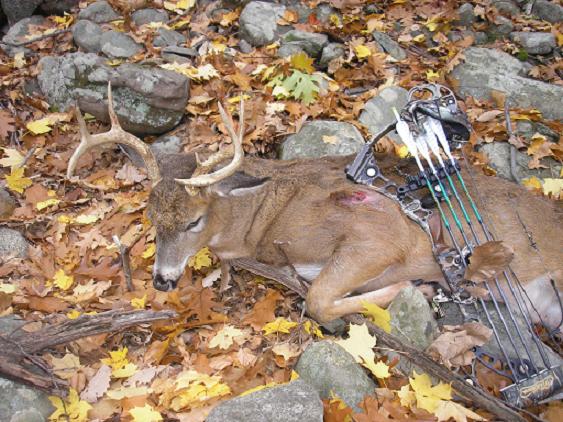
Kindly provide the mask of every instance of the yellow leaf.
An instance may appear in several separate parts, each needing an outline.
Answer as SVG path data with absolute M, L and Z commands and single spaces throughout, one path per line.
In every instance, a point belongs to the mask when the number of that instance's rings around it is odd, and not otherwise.
M 228 349 L 233 343 L 233 339 L 240 336 L 244 335 L 243 331 L 234 327 L 230 325 L 225 325 L 213 338 L 209 343 L 210 348 L 218 347 L 222 349 Z
M 410 407 L 415 404 L 416 400 L 416 397 L 414 392 L 410 390 L 410 385 L 406 385 L 402 386 L 400 390 L 397 391 L 397 394 L 400 399 L 400 404 L 405 407 Z
M 292 370 L 291 373 L 290 377 L 290 381 L 294 381 L 298 379 L 299 379 L 299 374 L 294 370 Z
M 109 60 L 105 60 L 107 61 L 105 63 L 110 66 L 115 67 L 120 65 L 124 62 L 123 61 L 122 59 L 113 59 Z
M 535 176 L 530 177 L 521 181 L 522 185 L 528 188 L 533 189 L 542 189 L 542 187 L 541 180 Z
M 426 76 L 427 80 L 431 82 L 436 80 L 440 78 L 440 74 L 439 72 L 435 72 L 431 69 L 428 69 L 426 72 Z
M 331 14 L 329 18 L 330 23 L 334 26 L 341 28 L 342 26 L 341 20 L 337 14 Z
M 52 123 L 49 118 L 44 118 L 42 119 L 30 122 L 26 125 L 26 128 L 35 135 L 47 133 L 51 131 L 52 127 L 51 128 Z
M 44 201 L 39 201 L 41 202 L 36 203 L 36 209 L 40 211 L 51 206 L 58 204 L 60 201 L 60 200 L 55 198 L 51 198 Z
M 271 322 L 264 325 L 261 331 L 264 331 L 264 335 L 267 335 L 275 333 L 289 333 L 291 329 L 298 325 L 296 322 L 289 321 L 282 317 L 278 317 L 277 319 Z
M 563 33 L 557 33 L 556 39 L 557 37 L 557 43 L 559 47 L 563 46 Z
M 247 390 L 241 393 L 238 397 L 242 397 L 261 390 L 277 386 L 278 384 L 274 382 L 271 382 L 264 385 L 260 385 L 253 388 Z
M 131 376 L 138 370 L 135 364 L 129 362 L 126 356 L 127 356 L 128 351 L 127 347 L 124 347 L 115 351 L 110 351 L 110 358 L 101 359 L 101 362 L 111 366 L 112 370 L 112 375 L 117 378 L 125 378 Z
M 370 365 L 370 369 L 373 374 L 378 378 L 382 379 L 390 377 L 391 374 L 389 372 L 389 366 L 383 362 L 379 361 L 373 365 Z
M 131 299 L 131 305 L 136 309 L 144 309 L 146 305 L 147 295 L 146 293 L 143 297 L 139 298 L 135 298 Z
M 356 45 L 354 48 L 355 53 L 357 57 L 361 59 L 364 58 L 368 57 L 372 55 L 372 52 L 367 46 L 363 45 Z
M 19 69 L 23 68 L 26 64 L 26 60 L 25 57 L 24 52 L 18 52 L 20 53 L 16 53 L 14 57 L 13 67 Z
M 364 307 L 363 315 L 370 318 L 373 323 L 384 330 L 385 332 L 390 333 L 391 329 L 390 321 L 391 317 L 389 311 L 386 310 L 380 307 L 375 304 L 364 301 L 361 303 Z
M 111 399 L 116 400 L 121 400 L 125 398 L 129 398 L 133 397 L 146 395 L 150 392 L 149 388 L 145 386 L 135 387 L 123 387 L 107 391 L 106 396 Z
M 324 338 L 324 336 L 320 329 L 319 329 L 318 325 L 314 324 L 309 320 L 307 320 L 303 325 L 304 330 L 309 334 L 313 334 L 319 338 Z
M 305 52 L 303 52 L 296 54 L 292 55 L 290 60 L 291 66 L 295 69 L 301 70 L 305 72 L 310 74 L 314 72 L 314 68 L 313 65 L 314 59 L 310 58 Z
M 414 377 L 409 379 L 410 384 L 415 394 L 417 402 L 417 407 L 426 410 L 432 414 L 438 407 L 440 400 L 451 400 L 451 386 L 448 384 L 440 383 L 434 387 L 432 386 L 430 377 L 426 374 L 422 374 L 420 375 L 413 371 Z
M 73 23 L 74 19 L 73 15 L 71 15 L 65 12 L 63 16 L 53 16 L 52 18 L 53 20 L 60 28 L 65 29 L 69 28 L 72 23 Z
M 53 372 L 58 376 L 63 379 L 67 380 L 71 379 L 76 372 L 80 367 L 80 361 L 79 357 L 70 353 L 66 353 L 62 358 L 53 358 L 52 361 Z
M 447 421 L 451 419 L 455 420 L 457 422 L 467 422 L 468 417 L 475 421 L 485 421 L 487 420 L 476 413 L 468 409 L 457 403 L 450 401 L 443 400 L 439 402 L 438 406 L 434 412 L 434 414 L 438 419 L 438 421 Z
M 544 195 L 550 196 L 554 199 L 558 199 L 561 198 L 561 194 L 563 190 L 563 179 L 549 178 L 545 178 L 543 185 L 543 191 Z
M 144 252 L 141 254 L 142 258 L 146 259 L 150 258 L 154 255 L 156 251 L 156 247 L 155 243 L 149 243 L 146 248 Z
M 338 142 L 338 137 L 334 135 L 333 136 L 329 135 L 323 135 L 322 138 L 323 142 L 327 144 L 336 145 Z
M 382 368 L 375 364 L 375 356 L 373 349 L 376 343 L 376 338 L 369 334 L 366 324 L 358 325 L 350 324 L 349 331 L 349 338 L 344 340 L 340 340 L 336 342 L 355 358 L 356 361 L 373 372 L 381 372 Z
M 32 185 L 32 179 L 24 177 L 24 170 L 23 166 L 18 168 L 12 168 L 10 175 L 5 175 L 6 183 L 7 187 L 11 190 L 19 193 L 23 193 L 26 188 Z
M 210 46 L 209 48 L 209 52 L 212 54 L 217 54 L 222 53 L 226 50 L 227 46 L 224 44 L 216 41 L 212 41 Z
M 0 165 L 3 167 L 7 167 L 16 168 L 21 166 L 24 161 L 24 155 L 20 154 L 18 150 L 10 148 L 3 148 L 3 152 L 7 157 L 0 159 Z
M 239 12 L 235 10 L 234 10 L 227 13 L 223 14 L 220 22 L 220 25 L 226 27 L 226 26 L 230 26 L 239 16 Z
M 77 391 L 73 388 L 70 387 L 68 397 L 65 401 L 61 398 L 53 396 L 48 397 L 55 408 L 55 411 L 49 416 L 49 420 L 55 422 L 88 422 L 88 412 L 92 407 L 88 402 L 79 400 Z
M 193 370 L 187 370 L 179 374 L 175 382 L 176 386 L 175 392 L 178 394 L 172 401 L 171 406 L 172 410 L 177 411 L 186 407 L 191 406 L 195 407 L 199 406 L 209 399 L 226 395 L 231 393 L 229 386 L 220 382 L 221 380 L 219 376 L 211 376 L 199 373 Z
M 86 225 L 91 224 L 95 222 L 99 219 L 99 216 L 95 215 L 80 215 L 71 221 L 77 224 Z
M 403 145 L 395 145 L 395 154 L 401 158 L 405 158 L 410 154 L 406 145 L 402 144 Z
M 203 268 L 208 267 L 212 264 L 212 261 L 209 249 L 206 247 L 204 247 L 188 260 L 188 265 L 195 270 L 199 270 Z
M 16 289 L 16 285 L 12 284 L 2 283 L 0 283 L 0 292 L 3 293 L 7 294 L 11 294 L 15 293 Z
M 62 290 L 68 290 L 72 285 L 74 281 L 73 276 L 70 276 L 66 275 L 64 270 L 63 269 L 59 269 L 55 274 L 55 275 L 51 283 Z
M 145 406 L 141 407 L 136 407 L 132 408 L 129 412 L 133 419 L 133 422 L 159 422 L 163 420 L 163 419 L 160 413 L 152 408 L 149 404 L 145 404 Z
M 180 14 L 194 6 L 195 2 L 195 0 L 178 0 L 178 1 L 174 3 L 170 1 L 165 1 L 164 4 L 164 8 L 168 10 L 173 11 L 179 14 Z
M 74 309 L 66 314 L 67 318 L 72 319 L 77 319 L 81 314 L 81 312 L 75 309 Z
M 422 43 L 425 39 L 425 35 L 424 34 L 420 34 L 416 36 L 413 38 L 413 42 L 414 41 L 418 43 Z
M 251 98 L 249 95 L 245 94 L 243 95 L 238 95 L 234 97 L 229 98 L 227 101 L 229 104 L 236 104 L 240 103 L 241 99 L 248 100 Z

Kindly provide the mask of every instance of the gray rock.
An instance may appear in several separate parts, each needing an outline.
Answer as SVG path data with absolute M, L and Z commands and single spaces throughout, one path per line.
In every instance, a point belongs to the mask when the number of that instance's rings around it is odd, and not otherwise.
M 18 44 L 26 41 L 26 37 L 30 32 L 31 26 L 40 26 L 46 24 L 47 22 L 45 18 L 41 16 L 30 16 L 32 17 L 24 18 L 13 25 L 2 39 L 2 42 L 6 44 L 1 47 L 11 58 L 21 51 L 27 54 L 31 52 L 31 50 L 22 46 L 18 47 L 9 44 Z
M 287 384 L 261 390 L 242 397 L 238 397 L 230 400 L 224 401 L 212 410 L 205 422 L 323 422 L 323 405 L 317 393 L 303 381 L 299 379 Z
M 315 158 L 324 156 L 339 155 L 346 155 L 356 153 L 364 144 L 364 140 L 358 129 L 349 123 L 323 120 L 317 120 L 305 124 L 298 133 L 289 136 L 281 146 L 280 159 L 309 158 Z M 335 144 L 323 140 L 324 136 L 336 137 Z
M 392 86 L 384 89 L 375 97 L 370 100 L 365 104 L 364 109 L 360 115 L 359 120 L 363 125 L 367 127 L 371 135 L 376 134 L 395 121 L 395 117 L 392 108 L 395 107 L 398 111 L 406 105 L 408 93 L 405 89 L 397 86 Z M 398 135 L 393 131 L 388 135 L 398 141 Z
M 344 56 L 346 50 L 344 45 L 340 43 L 329 43 L 323 48 L 319 64 L 322 67 L 327 67 L 331 61 L 337 58 Z
M 533 14 L 546 21 L 553 23 L 558 23 L 563 21 L 563 6 L 554 1 L 544 0 L 536 0 L 533 5 L 532 12 Z
M 20 0 L 16 1 L 12 0 L 0 0 L 0 3 L 10 25 L 12 25 L 21 20 L 30 17 L 43 0 Z
M 503 38 L 509 35 L 513 30 L 514 26 L 511 20 L 503 16 L 499 15 L 495 17 L 494 22 L 490 26 L 488 31 L 490 36 L 494 38 Z
M 516 4 L 509 0 L 495 0 L 492 4 L 501 14 L 507 16 L 511 17 L 516 16 L 520 13 L 520 8 Z
M 73 26 L 72 30 L 74 42 L 82 49 L 87 52 L 91 52 L 96 53 L 100 52 L 101 48 L 100 42 L 103 31 L 101 27 L 95 23 L 87 20 L 80 20 Z
M 42 58 L 39 63 L 40 72 L 38 76 L 39 84 L 50 105 L 58 110 L 66 110 L 77 101 L 81 111 L 89 113 L 104 121 L 108 121 L 107 106 L 107 83 L 111 80 L 114 96 L 114 107 L 124 129 L 136 134 L 160 134 L 170 131 L 181 121 L 189 95 L 189 80 L 181 74 L 156 67 L 145 67 L 134 64 L 126 64 L 113 68 L 106 65 L 104 59 L 93 54 L 71 53 L 64 56 Z
M 197 57 L 198 53 L 196 49 L 189 47 L 168 46 L 161 49 L 161 57 L 165 60 L 169 62 L 186 63 L 191 62 L 193 58 Z
M 89 5 L 85 9 L 81 10 L 78 16 L 79 19 L 83 19 L 90 20 L 96 23 L 105 23 L 113 21 L 122 18 L 118 13 L 117 14 L 108 2 L 104 0 L 105 1 L 98 1 Z
M 472 25 L 476 18 L 474 11 L 474 6 L 470 3 L 465 3 L 460 6 L 458 10 L 459 20 L 460 24 L 464 26 L 469 27 Z
M 281 45 L 277 52 L 278 57 L 289 57 L 293 55 L 305 52 L 301 45 L 297 43 L 283 43 L 285 44 Z
M 128 58 L 142 51 L 143 49 L 142 45 L 135 42 L 132 37 L 127 34 L 117 31 L 111 30 L 102 34 L 100 41 L 101 51 L 109 57 L 114 58 Z
M 169 19 L 169 14 L 164 10 L 148 8 L 146 9 L 142 9 L 134 11 L 131 16 L 132 20 L 136 26 L 139 26 L 153 22 L 161 22 L 166 23 Z
M 77 6 L 80 0 L 43 0 L 40 6 L 41 11 L 47 15 L 58 14 L 62 14 L 70 10 L 74 7 Z
M 47 398 L 47 394 L 41 392 L 24 386 L 0 377 L 0 415 L 2 422 L 45 422 L 55 409 Z
M 292 30 L 283 35 L 282 41 L 282 45 L 287 44 L 292 44 L 301 47 L 306 53 L 312 57 L 316 57 L 319 56 L 324 46 L 328 43 L 328 39 L 327 35 L 323 34 L 308 32 L 297 30 Z
M 8 192 L 5 188 L 0 188 L 0 219 L 5 219 L 9 218 L 12 214 L 16 207 L 16 202 Z
M 19 232 L 15 230 L 4 227 L 0 227 L 0 257 L 4 258 L 9 257 L 26 258 L 28 255 L 28 248 L 29 244 L 23 235 Z
M 251 53 L 253 49 L 252 45 L 245 40 L 243 39 L 242 38 L 239 42 L 239 48 L 242 53 L 246 54 Z
M 171 30 L 164 28 L 159 28 L 156 36 L 153 41 L 153 46 L 158 47 L 177 46 L 186 42 L 186 37 L 182 34 L 176 31 Z
M 334 394 L 344 401 L 347 405 L 359 411 L 358 405 L 366 395 L 374 394 L 375 384 L 367 375 L 363 369 L 348 352 L 334 342 L 327 340 L 313 343 L 307 347 L 300 357 L 295 369 L 302 380 L 315 388 L 322 399 L 330 398 Z
M 178 136 L 172 135 L 164 135 L 158 139 L 150 145 L 151 150 L 157 155 L 161 155 L 179 153 L 182 151 L 182 140 Z
M 335 14 L 339 15 L 337 11 L 327 3 L 324 3 L 320 4 L 316 7 L 315 12 L 317 19 L 318 20 L 323 23 L 327 23 L 329 21 L 331 14 Z
M 277 20 L 282 17 L 285 11 L 285 6 L 261 1 L 252 1 L 244 7 L 239 18 L 239 24 L 242 38 L 254 46 L 260 46 L 270 44 L 279 37 Z
M 508 54 L 497 50 L 477 47 L 470 47 L 465 50 L 465 61 L 454 69 L 450 75 L 458 82 L 455 89 L 458 95 L 464 97 L 469 95 L 481 100 L 492 100 L 491 91 L 497 90 L 505 93 L 512 107 L 518 107 L 527 109 L 536 108 L 541 111 L 544 117 L 550 119 L 563 119 L 563 109 L 560 104 L 563 97 L 563 87 L 523 77 L 530 68 L 528 64 L 521 62 Z
M 474 33 L 474 41 L 476 45 L 480 45 L 487 44 L 489 40 L 488 41 L 488 37 L 486 33 L 482 31 L 478 31 Z
M 407 55 L 406 51 L 400 46 L 398 42 L 394 40 L 388 35 L 385 33 L 376 31 L 372 33 L 372 34 L 377 44 L 379 45 L 380 49 L 387 53 L 397 60 L 402 60 L 406 59 Z
M 523 47 L 526 52 L 530 54 L 534 54 L 543 55 L 551 53 L 557 45 L 556 39 L 553 34 L 545 32 L 512 32 L 510 35 L 510 39 Z
M 519 180 L 534 176 L 541 178 L 551 177 L 552 178 L 557 178 L 561 170 L 561 164 L 552 158 L 543 158 L 540 162 L 548 168 L 540 169 L 529 169 L 528 167 L 531 157 L 524 152 L 516 151 L 516 166 L 514 171 Z M 509 180 L 513 180 L 510 170 L 510 144 L 503 142 L 492 142 L 482 146 L 479 150 L 486 154 L 489 159 L 491 167 L 497 171 L 497 175 Z
M 559 142 L 560 134 L 552 129 L 548 126 L 540 122 L 536 122 L 525 120 L 520 120 L 516 122 L 516 133 L 521 136 L 527 139 L 531 139 L 534 134 L 538 133 L 545 136 L 552 142 Z

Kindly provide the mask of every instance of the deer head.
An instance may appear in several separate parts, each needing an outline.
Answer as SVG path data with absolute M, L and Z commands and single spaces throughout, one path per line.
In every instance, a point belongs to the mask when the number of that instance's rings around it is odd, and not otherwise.
M 148 214 L 151 221 L 156 228 L 156 258 L 153 271 L 153 284 L 156 289 L 166 291 L 174 289 L 183 272 L 189 258 L 212 241 L 213 234 L 221 229 L 221 220 L 217 212 L 217 202 L 226 197 L 241 196 L 251 192 L 264 183 L 264 179 L 257 179 L 236 171 L 242 166 L 244 153 L 242 145 L 243 133 L 244 105 L 241 99 L 239 118 L 239 133 L 235 132 L 233 121 L 219 103 L 221 118 L 233 143 L 233 148 L 221 150 L 201 163 L 196 154 L 171 154 L 157 159 L 147 144 L 135 136 L 124 131 L 120 125 L 113 107 L 111 85 L 108 84 L 108 105 L 111 127 L 108 132 L 92 135 L 87 130 L 81 111 L 77 111 L 81 142 L 70 159 L 66 177 L 71 178 L 80 156 L 93 147 L 105 144 L 124 144 L 137 151 L 144 161 L 152 187 L 148 205 Z M 223 167 L 215 168 L 231 157 L 231 162 Z

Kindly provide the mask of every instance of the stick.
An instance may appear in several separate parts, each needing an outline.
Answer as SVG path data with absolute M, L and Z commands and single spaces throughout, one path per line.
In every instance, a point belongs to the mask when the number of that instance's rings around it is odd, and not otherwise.
M 118 247 L 119 249 L 122 266 L 127 288 L 130 292 L 134 290 L 134 287 L 132 281 L 132 276 L 131 271 L 129 251 L 130 251 L 130 247 L 122 244 L 118 236 L 114 234 L 113 238 L 114 242 Z
M 510 160 L 509 167 L 511 176 L 518 185 L 520 180 L 516 174 L 516 146 L 509 142 L 514 136 L 510 116 L 509 103 L 507 98 L 504 105 L 504 112 L 505 118 L 509 144 L 510 152 Z
M 12 47 L 20 47 L 35 43 L 35 42 L 52 37 L 55 37 L 62 34 L 67 33 L 71 31 L 70 29 L 65 29 L 57 31 L 50 33 L 44 34 L 42 35 L 27 41 L 18 43 L 10 43 L 4 42 L 0 43 L 1 44 L 6 45 Z

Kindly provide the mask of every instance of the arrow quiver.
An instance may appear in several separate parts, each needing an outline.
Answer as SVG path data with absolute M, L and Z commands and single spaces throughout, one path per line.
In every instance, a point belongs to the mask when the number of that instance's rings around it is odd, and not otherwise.
M 410 90 L 406 106 L 399 112 L 394 110 L 397 120 L 385 128 L 364 145 L 346 171 L 346 177 L 356 183 L 365 185 L 398 202 L 403 212 L 427 233 L 432 243 L 435 258 L 449 287 L 449 292 L 439 291 L 432 303 L 439 316 L 444 314 L 442 304 L 454 303 L 465 322 L 478 321 L 491 328 L 497 353 L 492 353 L 481 347 L 477 348 L 470 379 L 478 385 L 475 369 L 476 361 L 511 380 L 512 384 L 501 390 L 504 400 L 513 406 L 526 407 L 545 399 L 563 387 L 563 369 L 557 355 L 538 339 L 531 322 L 530 305 L 516 274 L 509 268 L 499 278 L 482 283 L 490 299 L 486 301 L 479 297 L 472 297 L 467 288 L 475 283 L 464 279 L 469 257 L 476 246 L 494 239 L 467 188 L 458 162 L 451 153 L 470 138 L 471 126 L 466 115 L 458 106 L 456 98 L 451 90 L 439 84 L 424 84 Z M 393 130 L 397 132 L 419 168 L 419 173 L 405 176 L 405 184 L 399 185 L 382 174 L 373 154 L 373 147 L 382 138 Z M 453 246 L 445 248 L 435 245 L 427 222 L 434 211 L 438 212 Z M 417 191 L 426 192 L 432 200 L 424 202 L 415 195 Z M 454 235 L 454 229 L 464 241 L 460 243 Z M 493 290 L 502 298 L 502 302 L 497 301 Z M 503 277 L 504 287 L 498 281 Z M 452 206 L 457 203 L 458 211 Z

